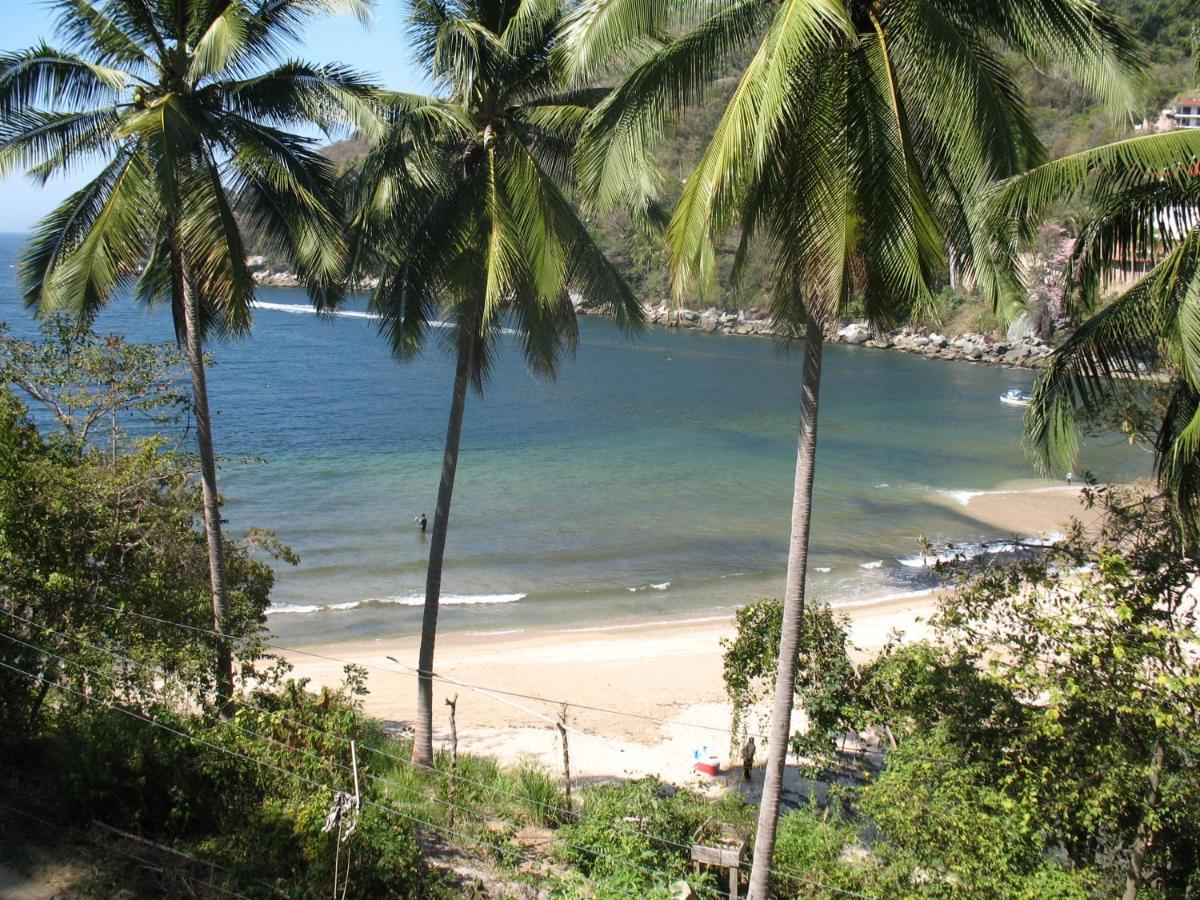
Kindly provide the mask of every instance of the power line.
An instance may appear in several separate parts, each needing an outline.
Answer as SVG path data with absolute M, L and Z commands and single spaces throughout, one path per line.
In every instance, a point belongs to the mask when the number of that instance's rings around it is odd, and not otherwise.
M 246 728 L 232 721 L 223 720 L 212 714 L 200 709 L 199 714 L 205 718 L 232 728 L 246 735 L 262 739 L 283 749 L 293 752 L 297 752 L 321 762 L 340 768 L 347 772 L 352 772 L 351 767 L 313 754 L 301 748 L 297 748 L 277 739 Z M 0 632 L 1 637 L 94 675 L 104 677 L 105 673 L 55 653 L 37 645 L 31 644 L 4 632 Z M 114 657 L 139 664 L 132 660 L 114 653 Z M 162 700 L 159 696 L 155 695 L 155 700 Z M 257 708 L 261 713 L 268 711 Z
M 109 844 L 104 844 L 95 838 L 86 838 L 89 842 L 105 851 L 118 853 L 123 857 L 130 859 L 151 869 L 163 869 L 163 866 L 158 865 L 131 852 Z M 19 809 L 6 803 L 0 803 L 0 808 L 24 817 L 32 821 L 42 824 L 48 828 L 52 828 L 57 831 L 62 827 L 41 816 L 36 816 L 28 810 Z M 205 881 L 204 885 L 229 896 L 233 896 L 239 900 L 251 900 L 244 894 L 240 894 L 231 888 L 224 887 L 212 881 Z M 211 863 L 205 859 L 196 859 L 197 863 L 210 866 L 232 875 L 224 866 Z M 175 871 L 185 871 L 180 868 Z
M 470 807 L 433 796 L 417 788 L 393 784 L 364 771 L 363 776 L 370 781 L 379 781 L 388 786 L 453 809 L 458 809 L 483 821 L 489 818 L 488 814 Z M 350 772 L 350 768 L 299 748 L 295 748 L 275 739 L 230 722 L 224 722 L 211 714 L 201 713 L 207 718 L 230 726 L 247 735 L 260 738 L 282 748 L 322 763 L 329 763 Z M 559 843 L 570 849 L 639 869 L 649 874 L 658 874 L 670 877 L 670 873 L 597 851 L 571 844 L 559 838 Z M 92 674 L 103 677 L 103 673 L 82 664 L 0 632 L 0 636 L 40 653 L 81 669 Z
M 119 847 L 103 843 L 94 837 L 84 836 L 84 838 L 97 847 L 106 851 L 111 851 L 135 861 L 146 867 L 163 869 L 163 867 Z M 0 802 L 0 809 L 23 816 L 57 832 L 61 830 L 61 826 L 43 817 L 22 809 Z M 218 869 L 229 876 L 233 875 L 231 870 L 212 861 L 196 858 L 172 849 L 172 853 L 213 869 Z M 203 882 L 208 886 L 224 894 L 243 900 L 251 900 L 247 896 L 211 881 Z M 97 819 L 96 824 L 114 830 Z M 181 867 L 177 871 L 185 871 Z
M 639 834 L 681 849 L 690 849 L 690 845 L 684 845 L 639 829 L 633 829 L 620 823 L 610 822 L 576 815 L 572 811 L 524 794 L 519 794 L 461 776 L 455 776 L 458 781 L 491 791 L 499 796 L 526 801 L 550 811 L 620 829 L 632 834 Z M 110 649 L 86 642 L 75 636 L 66 634 L 5 610 L 0 610 L 4 614 L 54 635 L 137 666 L 149 667 L 150 663 L 136 660 Z M 363 744 L 360 749 L 372 752 L 406 766 L 442 776 L 448 774 L 435 767 L 417 763 L 381 749 Z M 101 672 L 37 646 L 0 632 L 0 636 L 93 674 L 104 676 Z M 213 721 L 231 726 L 246 734 L 264 739 L 288 750 L 304 751 L 268 736 L 201 711 L 201 715 Z M 351 739 L 281 715 L 281 721 L 348 744 Z M 231 696 L 231 702 L 246 709 L 271 715 L 275 713 Z M 352 771 L 349 767 L 330 760 L 332 764 L 348 772 Z M 458 807 L 469 813 L 476 812 L 466 807 Z M 401 790 L 411 790 L 400 785 Z M 193 682 L 192 688 L 199 688 Z M 367 778 L 376 778 L 368 774 Z
M 233 749 L 226 748 L 165 724 L 158 720 L 97 697 L 91 697 L 58 682 L 24 670 L 0 660 L 0 666 L 45 684 L 75 695 L 89 702 L 93 702 L 212 749 L 273 770 L 297 779 L 309 785 L 337 794 L 340 790 L 264 760 L 259 760 Z M 504 847 L 485 841 L 470 834 L 411 815 L 389 805 L 362 798 L 364 804 L 436 830 L 486 846 L 502 855 L 513 854 L 528 862 L 538 863 L 540 861 L 510 847 Z M 588 855 L 615 861 L 621 866 L 633 868 L 652 875 L 674 878 L 673 874 L 664 870 L 648 867 L 632 861 L 568 843 L 560 840 L 560 844 Z M 575 871 L 578 876 L 594 886 L 596 882 L 581 872 Z M 486 815 L 467 807 L 457 807 L 486 819 Z M 446 805 L 451 805 L 439 798 L 426 796 L 429 800 Z M 616 889 L 629 896 L 638 896 L 620 888 Z
M 576 709 L 652 722 L 665 727 L 680 727 L 708 731 L 730 737 L 737 737 L 739 733 L 717 726 L 686 722 L 627 711 L 562 700 L 497 688 L 481 686 L 449 679 L 436 673 L 429 673 L 433 680 L 481 691 L 548 704 L 559 707 L 564 705 Z M 407 672 L 387 667 L 335 657 L 313 651 L 289 647 L 278 644 L 264 643 L 264 647 L 271 649 L 345 665 L 354 665 L 370 670 L 416 678 L 421 677 L 419 672 Z M 124 610 L 96 602 L 97 607 L 117 613 L 176 627 L 226 640 L 238 640 L 235 636 L 130 610 Z M 740 733 L 764 740 L 770 738 L 766 734 L 746 731 Z
M 571 810 L 538 800 L 528 795 L 515 793 L 461 776 L 455 776 L 457 780 L 492 792 L 493 794 L 526 801 L 543 808 L 565 814 L 569 817 L 645 837 L 660 844 L 690 851 L 691 846 L 639 829 L 632 828 L 621 823 L 610 822 L 576 814 Z M 279 741 L 273 738 L 202 712 L 205 717 L 235 728 L 245 734 L 265 740 L 292 752 L 336 766 L 348 772 L 352 771 L 349 767 Z M 362 773 L 370 781 L 379 781 L 388 786 L 486 820 L 489 815 L 473 808 L 433 797 L 418 789 L 393 784 L 369 773 Z M 97 646 L 4 610 L 0 611 L 11 617 L 56 635 L 138 666 L 147 667 L 149 663 L 135 660 L 107 648 Z M 559 843 L 573 850 L 637 868 L 649 873 L 670 876 L 667 872 L 642 866 L 624 859 L 577 846 L 559 839 Z M 362 749 L 370 751 L 412 768 L 427 771 L 445 777 L 449 775 L 434 767 L 417 763 L 369 745 L 363 745 Z M 769 873 L 812 886 L 819 887 L 849 896 L 860 897 L 865 896 L 797 875 L 768 868 Z M 0 632 L 0 637 L 5 637 L 31 649 L 97 675 L 101 673 L 82 664 Z M 281 715 L 280 720 L 348 744 L 350 739 Z M 246 703 L 235 698 L 229 698 L 236 704 L 250 710 L 271 715 L 271 711 Z M 453 680 L 452 683 L 469 686 Z

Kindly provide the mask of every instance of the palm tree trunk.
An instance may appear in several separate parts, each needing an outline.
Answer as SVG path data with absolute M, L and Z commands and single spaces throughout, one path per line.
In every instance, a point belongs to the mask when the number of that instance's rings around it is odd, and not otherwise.
M 199 323 L 199 300 L 181 263 L 176 284 L 182 295 L 182 308 L 185 326 L 184 344 L 191 375 L 199 452 L 203 507 L 209 564 L 214 632 L 224 635 L 227 610 L 224 551 L 216 469 L 202 345 Z M 231 646 L 226 638 L 218 636 L 216 650 L 216 691 L 222 716 L 227 715 L 233 691 L 233 670 Z
M 1149 820 L 1160 803 L 1160 786 L 1165 754 L 1164 746 L 1161 740 L 1157 740 L 1154 745 L 1143 812 L 1131 853 L 1130 863 L 1123 900 L 1136 900 L 1144 875 L 1144 866 L 1153 834 Z
M 823 344 L 823 327 L 809 314 L 806 326 L 802 403 L 795 474 L 789 553 L 773 710 L 748 895 L 748 900 L 768 900 L 769 870 L 775 844 L 786 756 L 791 730 L 791 716 L 794 700 L 795 672 L 805 609 L 805 580 L 807 565 Z
M 432 679 L 436 633 L 444 555 L 467 394 L 477 337 L 473 326 L 464 322 L 460 327 L 455 376 L 436 508 L 433 521 L 418 665 L 418 691 L 412 762 L 420 766 L 432 766 L 434 762 L 432 740 Z

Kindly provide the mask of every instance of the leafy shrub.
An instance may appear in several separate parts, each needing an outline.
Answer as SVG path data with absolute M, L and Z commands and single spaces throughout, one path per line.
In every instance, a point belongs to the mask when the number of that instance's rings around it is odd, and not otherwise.
M 616 786 L 593 786 L 579 792 L 579 819 L 558 829 L 567 859 L 589 877 L 602 880 L 618 891 L 629 891 L 643 897 L 653 887 L 666 888 L 673 879 L 687 877 L 694 884 L 696 879 L 690 873 L 690 846 L 713 816 L 713 807 L 706 799 L 682 791 L 669 794 L 656 778 L 646 778 Z
M 926 736 L 913 736 L 889 755 L 886 770 L 860 794 L 863 811 L 873 819 L 881 837 L 875 849 L 885 869 L 880 878 L 889 893 L 942 897 L 1089 896 L 1090 876 L 1085 872 L 1063 870 L 1047 862 L 1045 837 L 1032 810 L 1023 808 L 1002 791 L 988 784 L 978 764 L 969 763 L 940 730 Z M 1057 891 L 1051 895 L 1026 892 L 1044 889 Z
M 816 883 L 846 890 L 861 890 L 865 874 L 862 868 L 844 860 L 845 850 L 856 843 L 854 830 L 842 821 L 825 822 L 807 808 L 786 813 L 780 820 L 772 869 L 771 894 L 781 898 L 826 896 Z

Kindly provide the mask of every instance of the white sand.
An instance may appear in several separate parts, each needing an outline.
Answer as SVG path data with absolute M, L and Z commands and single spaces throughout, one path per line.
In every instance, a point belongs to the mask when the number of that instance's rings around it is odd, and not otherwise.
M 528 631 L 507 635 L 468 635 L 449 633 L 439 636 L 436 672 L 456 681 L 635 715 L 588 711 L 573 705 L 568 714 L 572 776 L 627 777 L 653 773 L 676 783 L 712 783 L 693 772 L 694 753 L 702 748 L 728 762 L 730 711 L 723 690 L 721 638 L 733 635 L 733 617 L 709 617 L 674 622 L 632 623 L 586 632 Z M 434 682 L 435 736 L 440 743 L 448 737 L 446 697 L 458 694 L 457 715 L 460 751 L 512 762 L 526 757 L 559 771 L 562 757 L 556 726 L 559 705 L 509 696 L 489 695 L 467 687 Z M 415 712 L 416 638 L 403 638 L 336 644 L 313 648 L 314 652 L 371 666 L 366 712 L 397 725 L 410 724 Z M 1059 530 L 1068 519 L 1084 515 L 1078 501 L 1078 488 L 947 496 L 945 501 L 991 527 L 1027 536 Z M 913 640 L 928 633 L 924 620 L 937 601 L 934 591 L 920 591 L 838 608 L 851 619 L 851 637 L 857 659 L 871 657 L 897 629 Z M 311 677 L 314 686 L 339 684 L 342 664 L 289 653 L 297 677 Z M 751 730 L 766 730 L 764 721 L 749 723 Z

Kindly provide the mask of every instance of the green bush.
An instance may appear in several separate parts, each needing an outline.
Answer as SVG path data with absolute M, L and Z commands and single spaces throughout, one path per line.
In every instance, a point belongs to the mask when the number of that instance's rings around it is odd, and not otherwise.
M 779 825 L 772 869 L 771 894 L 781 898 L 827 896 L 815 883 L 845 890 L 861 890 L 866 876 L 865 866 L 845 861 L 846 851 L 857 843 L 853 828 L 841 821 L 825 822 L 807 808 L 789 812 L 782 816 Z M 828 896 L 837 896 L 835 891 Z
M 937 729 L 929 735 L 912 736 L 888 756 L 888 765 L 878 779 L 861 792 L 861 806 L 880 832 L 874 849 L 883 866 L 879 879 L 887 893 L 931 897 L 1088 897 L 1092 879 L 1086 871 L 1067 871 L 1048 863 L 1046 839 L 1036 815 L 987 782 L 979 765 L 969 763 L 944 733 Z
M 670 793 L 656 778 L 646 778 L 616 786 L 592 786 L 578 793 L 578 819 L 561 827 L 559 833 L 567 859 L 585 874 L 610 886 L 612 890 L 630 892 L 638 896 L 652 896 L 651 889 L 666 889 L 673 880 L 686 877 L 694 886 L 698 881 L 690 871 L 690 844 L 707 833 L 702 830 L 724 806 L 715 808 L 707 799 L 681 791 Z

